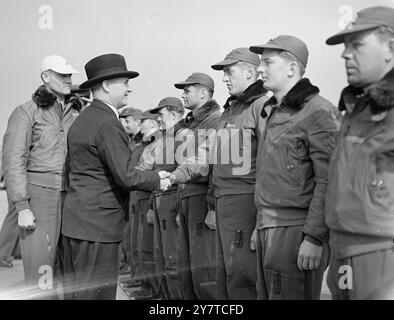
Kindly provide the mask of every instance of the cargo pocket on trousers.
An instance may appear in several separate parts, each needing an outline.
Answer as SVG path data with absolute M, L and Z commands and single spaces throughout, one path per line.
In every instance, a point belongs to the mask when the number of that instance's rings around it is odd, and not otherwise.
M 198 237 L 201 237 L 203 234 L 204 222 L 199 222 L 195 223 L 195 231 L 194 235 Z
M 119 209 L 121 208 L 121 204 L 119 203 L 117 199 L 113 198 L 106 198 L 104 197 L 99 199 L 99 206 L 100 208 L 113 209 Z
M 267 281 L 267 289 L 269 296 L 269 300 L 305 300 L 305 277 L 303 273 L 297 274 L 291 274 L 281 273 L 277 271 L 266 269 L 265 274 Z
M 241 230 L 237 230 L 235 231 L 234 232 L 234 239 L 232 243 L 235 247 L 242 248 L 243 246 L 244 241 L 243 238 L 243 231 Z

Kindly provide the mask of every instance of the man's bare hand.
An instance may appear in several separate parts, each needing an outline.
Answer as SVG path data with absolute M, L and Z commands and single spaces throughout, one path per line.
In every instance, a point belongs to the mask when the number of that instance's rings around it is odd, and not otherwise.
M 168 188 L 172 185 L 170 180 L 169 178 L 165 178 L 160 180 L 160 190 L 164 192 L 165 190 L 166 192 Z
M 208 227 L 208 228 L 212 230 L 216 230 L 216 215 L 215 210 L 211 210 L 209 209 L 204 222 Z
M 177 214 L 175 220 L 178 227 L 179 229 L 180 225 L 180 216 L 181 215 Z
M 159 171 L 158 173 L 160 177 L 160 179 L 162 179 L 169 178 L 171 174 L 172 173 L 170 173 L 166 171 Z
M 255 228 L 251 236 L 250 241 L 250 249 L 254 251 L 256 250 L 257 246 L 257 234 L 258 230 L 256 229 Z
M 155 213 L 154 212 L 152 209 L 149 209 L 146 215 L 146 220 L 148 224 L 154 224 Z
M 322 255 L 323 247 L 318 245 L 316 245 L 306 240 L 304 240 L 301 245 L 299 251 L 298 255 L 297 264 L 298 268 L 302 271 L 304 271 L 316 269 L 320 266 L 320 263 Z
M 35 217 L 33 213 L 30 209 L 25 209 L 18 212 L 18 224 L 20 228 L 29 229 L 34 229 L 35 227 Z

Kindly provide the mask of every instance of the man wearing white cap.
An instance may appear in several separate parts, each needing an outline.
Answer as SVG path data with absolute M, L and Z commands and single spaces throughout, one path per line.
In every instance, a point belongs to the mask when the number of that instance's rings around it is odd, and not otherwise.
M 66 59 L 57 55 L 45 57 L 41 64 L 40 73 L 43 84 L 34 93 L 31 100 L 17 107 L 10 116 L 3 143 L 3 166 L 5 181 L 5 185 L 11 206 L 15 206 L 18 216 L 18 224 L 20 228 L 20 242 L 26 283 L 34 286 L 45 283 L 45 289 L 52 289 L 52 278 L 60 229 L 61 208 L 66 189 L 65 161 L 67 150 L 66 140 L 68 129 L 80 112 L 80 108 L 70 101 L 71 85 L 71 75 L 77 72 Z M 45 281 L 39 280 L 45 274 Z

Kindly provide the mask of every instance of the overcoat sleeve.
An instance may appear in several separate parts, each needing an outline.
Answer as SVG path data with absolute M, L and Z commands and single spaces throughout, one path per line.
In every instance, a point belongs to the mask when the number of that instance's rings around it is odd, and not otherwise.
M 160 187 L 160 178 L 157 171 L 144 171 L 136 170 L 132 162 L 131 153 L 128 144 L 127 135 L 119 121 L 115 120 L 111 120 L 103 123 L 97 132 L 96 139 L 97 152 L 101 160 L 108 168 L 115 182 L 125 190 L 144 190 L 149 191 Z

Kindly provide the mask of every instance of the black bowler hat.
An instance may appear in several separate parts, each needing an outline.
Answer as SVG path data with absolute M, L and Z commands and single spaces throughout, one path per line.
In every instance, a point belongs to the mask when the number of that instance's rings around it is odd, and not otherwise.
M 80 87 L 82 89 L 88 89 L 101 81 L 117 78 L 125 77 L 130 79 L 137 77 L 140 73 L 133 71 L 128 71 L 127 69 L 126 62 L 123 56 L 118 54 L 106 54 L 94 58 L 88 62 L 85 66 L 85 70 L 87 75 L 88 80 L 81 84 Z

